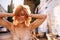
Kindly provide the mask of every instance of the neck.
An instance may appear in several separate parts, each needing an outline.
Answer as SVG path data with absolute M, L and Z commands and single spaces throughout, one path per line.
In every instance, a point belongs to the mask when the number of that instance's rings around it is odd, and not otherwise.
M 28 27 L 24 24 L 26 23 L 17 23 L 17 25 L 15 26 L 22 27 Z

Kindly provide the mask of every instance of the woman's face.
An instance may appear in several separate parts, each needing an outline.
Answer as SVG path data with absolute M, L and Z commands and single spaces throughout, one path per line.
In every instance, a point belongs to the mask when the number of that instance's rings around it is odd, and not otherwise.
M 20 14 L 20 16 L 17 16 L 16 19 L 19 23 L 24 23 L 25 21 L 25 16 L 23 11 L 21 11 Z

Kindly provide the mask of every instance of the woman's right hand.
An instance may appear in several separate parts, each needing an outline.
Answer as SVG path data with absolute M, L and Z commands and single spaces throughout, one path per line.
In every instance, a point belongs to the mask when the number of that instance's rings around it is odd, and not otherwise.
M 9 17 L 13 16 L 13 13 L 6 13 L 0 12 L 0 18 L 3 17 Z

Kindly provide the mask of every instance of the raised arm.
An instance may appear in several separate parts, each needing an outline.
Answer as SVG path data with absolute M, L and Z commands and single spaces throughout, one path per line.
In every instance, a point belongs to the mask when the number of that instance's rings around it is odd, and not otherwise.
M 0 12 L 0 17 L 8 17 L 13 16 L 13 13 L 8 13 Z
M 5 19 L 3 18 L 5 17 L 9 17 L 14 15 L 11 13 L 6 13 L 0 12 L 0 25 L 2 25 L 2 26 L 7 28 L 7 29 L 11 30 L 11 27 L 13 24 Z
M 46 18 L 47 15 L 37 14 L 29 14 L 29 17 L 38 18 L 38 19 L 45 18 Z
M 36 28 L 40 25 L 41 25 L 44 20 L 45 20 L 46 16 L 47 15 L 35 14 L 31 14 L 28 16 L 35 18 L 37 18 L 34 22 L 30 24 L 31 30 Z
M 13 24 L 5 19 L 1 18 L 0 19 L 0 25 L 10 30 L 14 27 L 12 27 L 13 25 Z

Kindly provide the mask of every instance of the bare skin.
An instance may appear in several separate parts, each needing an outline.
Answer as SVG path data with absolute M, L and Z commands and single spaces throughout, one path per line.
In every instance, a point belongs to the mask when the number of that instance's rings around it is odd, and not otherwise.
M 6 17 L 13 16 L 14 18 L 14 14 L 10 14 L 6 13 L 8 14 L 2 14 L 1 12 L 0 19 L 0 25 L 2 25 L 8 29 L 10 30 L 12 38 L 12 40 L 30 40 L 31 38 L 31 30 L 35 29 L 36 28 L 40 25 L 41 25 L 44 20 L 45 20 L 46 16 L 47 15 L 34 14 L 28 14 L 29 17 L 37 18 L 34 22 L 30 23 L 28 27 L 27 25 L 26 27 L 25 22 L 24 12 L 20 14 L 24 14 L 23 15 L 16 17 L 15 16 L 15 20 L 18 22 L 15 24 L 14 24 L 2 18 Z M 8 15 L 9 16 L 7 16 L 7 15 Z M 14 21 L 14 20 L 13 19 L 13 21 Z

